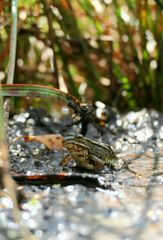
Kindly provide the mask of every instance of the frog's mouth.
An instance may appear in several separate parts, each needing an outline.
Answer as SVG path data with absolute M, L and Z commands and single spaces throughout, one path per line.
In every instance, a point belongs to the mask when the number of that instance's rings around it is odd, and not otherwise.
M 74 139 L 73 138 L 67 139 L 66 137 L 66 140 L 63 140 L 62 143 L 65 148 L 69 148 L 74 145 Z
M 70 142 L 68 141 L 74 141 L 75 136 L 69 136 L 67 137 L 62 141 Z
M 66 137 L 65 140 L 64 138 L 62 142 L 63 146 L 67 147 L 65 146 L 68 144 L 73 144 L 74 142 L 74 137 L 70 136 L 72 137 Z
M 72 140 L 66 141 L 68 140 L 64 141 L 64 139 L 62 143 L 64 143 L 62 144 L 66 146 L 67 143 L 69 146 L 74 145 L 74 141 L 73 140 L 71 141 Z

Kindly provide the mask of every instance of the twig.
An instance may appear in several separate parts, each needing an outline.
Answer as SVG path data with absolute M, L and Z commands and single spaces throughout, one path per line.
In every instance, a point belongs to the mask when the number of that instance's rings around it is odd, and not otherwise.
M 18 184 L 23 185 L 39 185 L 56 184 L 60 184 L 61 186 L 65 186 L 77 184 L 83 185 L 87 187 L 93 188 L 97 188 L 108 189 L 113 190 L 111 185 L 109 184 L 111 183 L 105 183 L 104 179 L 95 174 L 87 173 L 69 173 L 62 172 L 58 173 L 50 175 L 37 175 L 29 176 L 23 175 L 13 176 L 13 178 Z

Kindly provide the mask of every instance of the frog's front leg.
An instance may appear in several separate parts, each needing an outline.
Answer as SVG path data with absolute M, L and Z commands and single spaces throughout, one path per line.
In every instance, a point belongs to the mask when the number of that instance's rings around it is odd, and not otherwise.
M 61 161 L 59 165 L 63 165 L 64 166 L 68 164 L 71 159 L 72 159 L 71 154 L 68 154 L 65 156 L 64 157 Z
M 125 160 L 124 159 L 123 167 L 127 169 L 129 171 L 137 176 L 137 177 L 141 177 L 141 174 L 137 172 L 130 168 L 128 162 Z
M 113 170 L 121 170 L 123 168 L 127 169 L 129 171 L 137 176 L 140 176 L 140 174 L 129 167 L 128 161 L 127 161 L 122 158 L 123 159 L 119 159 L 113 164 L 112 165 Z

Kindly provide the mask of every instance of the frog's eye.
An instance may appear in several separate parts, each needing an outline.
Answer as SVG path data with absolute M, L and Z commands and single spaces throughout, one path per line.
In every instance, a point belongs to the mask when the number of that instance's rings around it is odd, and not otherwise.
M 76 140 L 79 141 L 83 139 L 83 136 L 82 135 L 78 135 L 77 137 L 76 135 Z

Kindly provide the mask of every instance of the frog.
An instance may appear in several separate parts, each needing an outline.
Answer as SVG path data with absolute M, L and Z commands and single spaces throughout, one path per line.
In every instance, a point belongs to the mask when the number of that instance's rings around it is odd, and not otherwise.
M 72 159 L 76 162 L 77 166 L 90 170 L 92 170 L 97 171 L 102 170 L 107 166 L 111 167 L 114 170 L 119 170 L 123 167 L 127 168 L 131 173 L 138 174 L 134 170 L 130 169 L 127 162 L 123 159 L 119 159 L 113 150 L 110 146 L 104 143 L 97 142 L 87 138 L 80 134 L 80 135 L 69 137 L 64 138 L 63 142 L 63 145 L 69 152 L 63 159 L 61 162 L 61 165 L 67 165 L 70 160 Z
M 76 141 L 76 137 L 66 137 L 62 142 L 63 145 L 69 152 L 62 160 L 60 164 L 61 165 L 67 165 L 70 160 L 73 159 L 79 167 L 84 168 L 88 170 L 93 170 L 98 171 L 103 169 L 104 168 L 104 164 L 103 161 L 96 156 L 92 154 L 91 150 L 88 146 L 83 143 L 78 142 Z

